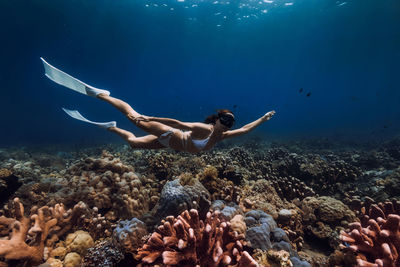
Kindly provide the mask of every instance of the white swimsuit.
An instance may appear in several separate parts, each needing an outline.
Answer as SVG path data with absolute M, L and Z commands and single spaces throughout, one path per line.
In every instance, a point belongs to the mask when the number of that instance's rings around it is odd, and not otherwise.
M 185 152 L 188 148 L 187 139 L 190 139 L 193 145 L 200 151 L 204 150 L 204 149 L 208 143 L 211 135 L 213 134 L 211 133 L 207 138 L 199 140 L 193 139 L 192 140 L 191 135 L 187 135 L 187 138 L 182 138 L 182 146 Z M 170 147 L 169 143 L 171 138 L 174 131 L 181 131 L 184 133 L 190 133 L 188 132 L 184 132 L 184 131 L 173 128 L 171 128 L 171 129 L 161 135 L 158 139 L 159 142 L 167 148 L 171 148 Z

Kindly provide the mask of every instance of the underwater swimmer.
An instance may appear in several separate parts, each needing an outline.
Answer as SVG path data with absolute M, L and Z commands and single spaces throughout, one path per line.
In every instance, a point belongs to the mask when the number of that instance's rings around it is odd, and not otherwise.
M 149 149 L 160 149 L 168 147 L 175 150 L 193 153 L 211 149 L 217 143 L 225 139 L 239 136 L 249 132 L 264 122 L 268 121 L 275 113 L 275 111 L 268 112 L 258 119 L 238 129 L 231 130 L 235 120 L 233 112 L 229 110 L 218 110 L 216 114 L 211 115 L 203 122 L 183 122 L 169 118 L 163 118 L 146 116 L 138 113 L 127 103 L 119 99 L 110 96 L 110 92 L 108 91 L 96 88 L 84 83 L 54 67 L 41 58 L 45 68 L 45 75 L 50 79 L 59 84 L 67 87 L 76 91 L 99 99 L 109 103 L 120 111 L 133 123 L 138 127 L 150 134 L 149 135 L 138 137 L 126 130 L 117 127 L 115 121 L 99 123 L 88 120 L 81 115 L 78 111 L 74 110 L 63 109 L 67 114 L 76 119 L 97 125 L 110 131 L 115 133 L 127 141 L 132 148 Z

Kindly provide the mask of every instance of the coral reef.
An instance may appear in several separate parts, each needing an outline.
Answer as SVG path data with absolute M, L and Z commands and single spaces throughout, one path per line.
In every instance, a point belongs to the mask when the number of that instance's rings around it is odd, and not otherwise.
M 337 187 L 337 183 L 353 181 L 357 179 L 361 174 L 361 170 L 357 167 L 347 163 L 343 160 L 332 157 L 325 157 L 320 155 L 314 154 L 299 155 L 296 153 L 291 153 L 279 161 L 273 162 L 273 169 L 277 172 L 279 177 L 288 177 L 292 176 L 306 182 L 309 187 L 313 188 L 314 191 L 319 194 L 334 194 Z
M 301 209 L 303 212 L 303 220 L 305 227 L 304 232 L 309 236 L 325 242 L 333 249 L 337 248 L 340 242 L 338 238 L 338 233 L 351 222 L 356 220 L 355 214 L 344 204 L 340 201 L 333 198 L 324 196 L 316 198 L 312 197 L 308 197 L 303 200 L 301 204 Z
M 288 236 L 296 250 L 301 250 L 303 246 L 304 242 L 303 221 L 302 216 L 303 212 L 301 210 L 287 209 L 283 209 L 279 211 L 277 221 L 279 227 L 284 230 L 287 236 Z
M 81 254 L 85 254 L 86 250 L 94 245 L 94 243 L 93 239 L 88 232 L 82 231 L 83 230 L 79 230 L 75 232 L 67 235 L 65 242 L 65 244 L 67 251 L 71 252 L 75 252 Z
M 397 136 L 397 137 L 391 140 L 384 143 L 382 147 L 385 152 L 386 152 L 392 157 L 397 160 L 400 160 L 400 136 Z
M 400 167 L 396 168 L 398 169 L 391 170 L 389 171 L 383 172 L 382 179 L 376 181 L 376 187 L 383 187 L 382 191 L 385 192 L 384 196 L 388 196 L 387 197 L 386 199 L 391 198 L 395 197 L 400 198 Z M 383 199 L 382 195 L 378 198 L 376 198 L 378 202 L 379 201 L 384 201 L 385 199 Z
M 225 178 L 218 178 L 218 170 L 214 166 L 210 166 L 205 167 L 201 173 L 197 174 L 198 179 L 204 186 L 210 192 L 212 201 L 218 199 L 226 201 L 234 201 L 238 202 L 238 189 L 236 185 L 231 181 Z
M 228 257 L 235 266 L 242 260 L 249 259 L 246 250 L 253 251 L 248 245 L 265 249 L 261 254 L 259 265 L 272 266 L 279 264 L 309 265 L 299 259 L 305 259 L 314 266 L 353 266 L 355 261 L 350 247 L 358 246 L 359 260 L 367 261 L 371 264 L 379 259 L 386 265 L 390 257 L 396 258 L 394 242 L 386 242 L 390 250 L 375 247 L 381 245 L 381 238 L 377 241 L 366 234 L 374 230 L 368 222 L 375 221 L 380 228 L 379 237 L 384 233 L 394 236 L 395 230 L 390 224 L 398 219 L 388 214 L 397 215 L 398 202 L 384 203 L 385 199 L 400 198 L 400 153 L 398 138 L 383 144 L 376 143 L 359 147 L 321 140 L 274 143 L 252 140 L 240 145 L 223 141 L 216 149 L 195 155 L 173 151 L 130 150 L 128 146 L 110 145 L 64 151 L 51 148 L 37 150 L 24 147 L 0 149 L 0 202 L 19 197 L 15 205 L 31 211 L 30 216 L 26 216 L 10 205 L 5 205 L 0 211 L 2 226 L 0 230 L 3 244 L 7 247 L 20 235 L 19 246 L 38 247 L 42 241 L 40 235 L 28 230 L 42 217 L 40 229 L 45 230 L 46 223 L 56 219 L 57 225 L 50 227 L 42 249 L 22 259 L 7 259 L 6 255 L 0 258 L 10 265 L 36 265 L 47 259 L 46 264 L 76 266 L 82 257 L 85 266 L 113 266 L 124 257 L 121 267 L 128 263 L 133 266 L 138 263 L 133 257 L 146 239 L 146 226 L 150 230 L 168 215 L 179 216 L 162 221 L 162 227 L 169 223 L 171 231 L 177 232 L 181 224 L 186 226 L 182 240 L 171 238 L 157 229 L 152 241 L 162 243 L 159 250 L 152 251 L 159 254 L 152 264 L 142 261 L 141 265 L 163 265 L 164 259 L 177 261 L 178 257 L 201 260 L 203 256 L 197 256 L 199 242 L 193 247 L 189 229 L 194 230 L 193 235 L 197 238 L 199 234 L 194 231 L 202 228 L 185 224 L 189 220 L 187 215 L 177 215 L 185 210 L 196 209 L 199 219 L 204 225 L 215 226 L 210 232 L 229 236 L 236 231 L 239 244 L 222 239 L 218 246 L 214 244 L 208 258 L 212 259 L 212 253 L 222 253 L 221 265 Z M 347 242 L 348 248 L 339 252 L 339 232 L 351 222 L 357 221 L 356 215 L 360 221 L 361 227 L 350 226 L 353 231 L 360 231 L 360 237 L 373 239 L 375 254 L 364 251 L 354 236 L 355 243 Z M 92 248 L 74 251 L 65 238 L 76 230 L 83 230 L 88 232 L 96 245 Z M 271 223 L 262 223 L 250 215 L 261 212 L 256 210 L 261 210 L 270 215 Z M 212 212 L 213 222 L 207 222 L 209 207 Z M 243 253 L 233 253 L 234 248 Z M 21 235 L 22 227 L 27 233 Z M 166 238 L 160 241 L 159 236 Z M 251 220 L 253 224 L 246 225 Z
M 81 256 L 79 254 L 74 252 L 69 252 L 65 257 L 63 262 L 63 266 L 68 267 L 76 267 L 80 266 L 81 260 Z
M 270 235 L 271 231 L 277 227 L 277 225 L 273 218 L 269 215 L 259 210 L 254 210 L 247 212 L 245 216 L 245 220 L 247 228 L 246 233 L 246 239 L 251 247 L 255 249 L 268 250 L 272 248 L 271 240 L 270 239 Z
M 301 199 L 303 199 L 308 196 L 314 196 L 316 195 L 313 189 L 309 187 L 302 181 L 292 176 L 287 176 L 289 177 L 283 177 L 275 178 L 271 179 L 271 183 L 280 197 L 290 201 L 296 198 Z
M 45 206 L 40 208 L 35 207 L 31 209 L 30 217 L 24 214 L 24 206 L 17 197 L 14 201 L 13 218 L 2 216 L 0 218 L 0 234 L 4 238 L 0 241 L 0 257 L 4 258 L 6 262 L 12 260 L 19 260 L 24 261 L 31 265 L 38 264 L 44 260 L 45 247 L 51 249 L 55 241 L 69 230 L 80 215 L 80 207 L 76 206 L 73 210 L 66 211 L 62 205 L 57 205 L 54 207 L 49 207 Z M 4 237 L 9 237 L 5 240 Z
M 140 162 L 138 167 L 141 165 L 147 166 L 143 171 L 143 173 L 154 175 L 158 180 L 162 180 L 177 176 L 184 172 L 192 173 L 192 174 L 197 172 L 199 168 L 205 167 L 206 164 L 204 162 L 200 157 L 196 157 L 192 155 L 188 155 L 184 153 L 171 152 L 167 150 L 160 150 L 162 151 L 150 152 L 148 151 L 141 153 L 141 159 L 145 162 Z M 190 160 L 187 160 L 187 157 L 190 157 Z
M 107 267 L 113 267 L 125 257 L 119 246 L 115 244 L 112 240 L 107 239 L 98 243 L 93 247 L 89 248 L 85 256 L 82 261 L 82 266 L 87 267 L 96 267 L 100 266 Z
M 226 221 L 227 221 L 231 220 L 234 216 L 239 214 L 243 214 L 243 212 L 239 205 L 236 204 L 232 202 L 226 203 L 225 201 L 221 200 L 215 200 L 211 205 L 210 210 L 215 211 L 219 211 L 220 215 L 219 216 Z
M 245 234 L 246 232 L 247 227 L 243 216 L 239 214 L 237 214 L 230 220 L 231 228 L 239 234 Z
M 231 230 L 229 223 L 221 221 L 218 217 L 218 212 L 212 213 L 208 212 L 204 221 L 200 220 L 199 213 L 193 209 L 192 210 L 183 212 L 176 218 L 169 215 L 160 227 L 152 234 L 147 243 L 139 250 L 137 258 L 142 260 L 142 264 L 154 266 L 161 263 L 170 266 L 218 266 L 219 263 L 232 266 L 259 266 L 251 257 L 248 252 L 243 250 L 244 241 L 244 237 Z
M 78 201 L 84 201 L 88 207 L 99 211 L 112 221 L 111 217 L 128 218 L 136 216 L 140 216 L 150 209 L 150 203 L 155 203 L 158 199 L 158 188 L 154 188 L 154 181 L 138 175 L 134 171 L 133 167 L 122 163 L 119 158 L 116 158 L 104 150 L 100 159 L 89 157 L 76 163 L 71 165 L 59 178 L 44 178 L 39 181 L 24 184 L 16 193 L 21 199 L 25 205 L 54 205 L 57 203 L 63 203 L 70 208 Z
M 356 266 L 356 258 L 353 252 L 349 251 L 337 250 L 335 250 L 329 257 L 328 261 L 326 265 L 330 267 L 340 266 L 347 267 L 352 267 Z
M 391 202 L 387 202 L 376 205 L 374 204 L 370 206 L 368 213 L 364 215 L 364 218 L 361 223 L 357 222 L 351 223 L 347 232 L 341 231 L 340 239 L 345 242 L 345 246 L 342 245 L 342 248 L 357 252 L 357 262 L 358 266 L 371 266 L 396 267 L 400 265 L 400 260 L 399 256 L 400 248 L 400 203 L 396 201 Z
M 278 263 L 278 266 L 285 267 L 292 267 L 293 265 L 290 259 L 290 253 L 284 250 L 274 251 L 276 250 L 271 250 L 267 252 L 267 257 L 271 259 L 273 261 Z
M 198 209 L 201 215 L 204 216 L 208 210 L 211 204 L 210 195 L 206 188 L 195 178 L 190 179 L 176 179 L 172 181 L 167 182 L 162 190 L 161 195 L 159 201 L 154 209 L 153 213 L 155 218 L 157 222 L 163 218 L 170 215 L 175 216 L 185 210 L 190 209 Z
M 251 170 L 254 170 L 257 164 L 252 157 L 253 156 L 242 147 L 236 147 L 228 149 L 224 154 L 219 151 L 210 151 L 209 153 L 201 155 L 201 158 L 210 165 L 215 167 L 218 171 L 218 177 L 225 178 L 232 182 L 236 185 L 240 185 L 244 180 L 248 180 L 253 176 Z
M 79 197 L 91 207 L 96 207 L 101 210 L 105 211 L 112 210 L 119 218 L 125 218 L 138 217 L 149 210 L 149 202 L 151 189 L 144 186 L 145 181 L 135 173 L 133 167 L 125 165 L 121 162 L 119 158 L 115 158 L 107 152 L 103 152 L 102 158 L 98 159 L 87 158 L 85 161 L 72 166 L 68 171 L 71 175 L 67 185 L 69 190 L 64 195 L 65 199 Z M 84 200 L 81 196 L 85 196 Z
M 55 244 L 55 249 L 47 249 L 48 253 L 46 253 L 45 258 L 47 259 L 45 263 L 49 264 L 52 266 L 58 265 L 63 266 L 77 267 L 80 266 L 82 259 L 86 254 L 89 249 L 94 246 L 94 241 L 92 237 L 88 232 L 82 230 L 78 230 L 72 233 L 71 233 L 66 236 L 65 240 L 61 240 Z
M 279 210 L 284 209 L 282 208 L 298 209 L 297 206 L 285 200 L 281 199 L 274 188 L 268 180 L 260 179 L 255 181 L 251 181 L 247 184 L 242 186 L 240 192 L 240 201 L 239 206 L 245 211 L 257 209 L 262 210 L 267 213 L 271 215 L 275 219 L 279 218 L 278 217 Z
M 123 249 L 125 253 L 131 253 L 132 255 L 136 254 L 138 248 L 142 246 L 144 242 L 144 238 L 148 233 L 146 226 L 143 222 L 136 218 L 132 218 L 131 220 L 121 221 L 120 220 L 118 224 L 113 233 L 113 238 Z
M 0 204 L 2 204 L 7 201 L 10 197 L 22 184 L 17 176 L 13 175 L 13 174 L 10 170 L 6 169 L 0 169 Z

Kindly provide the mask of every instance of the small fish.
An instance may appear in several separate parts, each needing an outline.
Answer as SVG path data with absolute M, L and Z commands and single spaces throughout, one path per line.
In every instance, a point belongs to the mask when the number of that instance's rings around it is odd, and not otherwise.
M 299 93 L 302 93 L 303 92 L 303 88 L 300 88 Z
M 351 96 L 351 100 L 353 101 L 357 101 L 359 99 L 355 96 Z
M 309 97 L 311 94 L 311 92 L 310 92 L 306 94 L 306 97 Z
M 388 123 L 384 124 L 383 128 L 385 129 L 390 127 L 392 124 L 391 122 L 386 122 Z
M 235 110 L 237 108 L 237 104 L 234 104 L 233 107 Z

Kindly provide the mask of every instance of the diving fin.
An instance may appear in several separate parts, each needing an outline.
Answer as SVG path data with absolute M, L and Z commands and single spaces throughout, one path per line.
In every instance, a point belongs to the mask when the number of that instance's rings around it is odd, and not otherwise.
M 45 70 L 45 75 L 51 80 L 59 84 L 78 92 L 87 95 L 95 97 L 101 93 L 108 95 L 110 95 L 110 92 L 106 90 L 96 88 L 85 83 L 60 70 L 56 68 L 48 63 L 41 57 Z
M 96 125 L 102 128 L 107 129 L 111 127 L 116 127 L 116 123 L 115 121 L 107 122 L 94 122 L 87 119 L 80 114 L 79 111 L 75 110 L 70 110 L 63 108 L 62 108 L 64 112 L 65 112 L 70 116 L 75 119 L 79 120 L 92 124 Z

